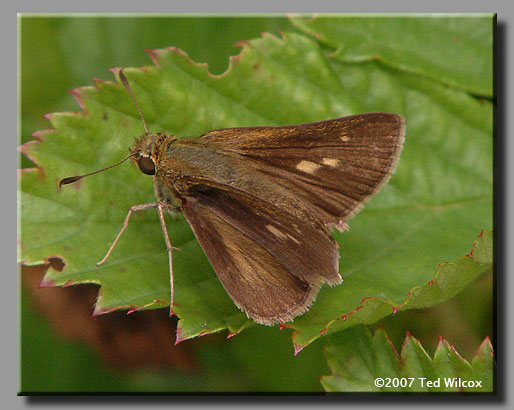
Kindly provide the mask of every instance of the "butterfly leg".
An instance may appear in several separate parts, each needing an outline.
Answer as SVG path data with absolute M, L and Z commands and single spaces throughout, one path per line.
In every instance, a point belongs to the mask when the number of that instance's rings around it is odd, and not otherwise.
M 180 210 L 180 208 L 176 209 L 177 208 L 158 202 L 148 203 L 132 206 L 129 210 L 125 219 L 123 225 L 121 229 L 108 251 L 104 257 L 101 261 L 97 262 L 97 266 L 103 264 L 108 258 L 115 247 L 122 234 L 128 226 L 129 220 L 132 212 L 150 209 L 153 208 L 161 208 L 160 214 L 162 212 L 162 208 L 165 208 L 171 211 L 175 211 Z M 169 241 L 169 237 L 167 243 L 167 245 Z
M 173 281 L 172 258 L 172 249 L 174 248 L 171 244 L 165 222 L 163 209 L 174 212 L 180 211 L 180 207 L 175 207 L 163 202 L 155 202 L 153 203 L 148 203 L 132 206 L 129 210 L 126 216 L 121 229 L 108 251 L 102 260 L 97 263 L 98 266 L 104 263 L 108 258 L 115 247 L 122 234 L 127 228 L 132 212 L 150 209 L 153 208 L 157 208 L 162 231 L 163 231 L 165 241 L 168 252 L 170 276 L 171 295 L 170 308 L 170 316 L 173 311 Z
M 173 310 L 174 292 L 173 267 L 172 262 L 172 251 L 174 248 L 171 244 L 166 226 L 163 212 L 163 208 L 169 208 L 169 205 L 161 203 L 158 204 L 157 208 L 160 222 L 167 248 L 169 261 L 170 283 L 170 316 L 174 314 Z
M 104 257 L 101 261 L 97 262 L 97 266 L 103 264 L 108 258 L 115 247 L 123 232 L 124 232 L 128 225 L 131 214 L 135 211 L 139 211 L 157 207 L 159 206 L 159 202 L 155 202 L 153 203 L 148 203 L 137 205 L 132 206 L 129 210 L 125 218 L 123 225 L 121 229 L 108 251 Z

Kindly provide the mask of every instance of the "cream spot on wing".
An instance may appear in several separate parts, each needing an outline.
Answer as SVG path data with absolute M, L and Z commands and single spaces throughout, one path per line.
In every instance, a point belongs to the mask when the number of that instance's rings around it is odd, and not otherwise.
M 292 236 L 288 234 L 287 233 L 287 237 L 293 241 L 297 244 L 301 244 L 300 243 L 297 239 Z
M 350 140 L 350 136 L 349 138 L 348 136 L 344 134 L 345 135 L 342 135 L 340 139 L 344 142 L 346 142 Z
M 281 239 L 286 239 L 286 235 L 272 225 L 266 225 L 266 228 L 275 236 Z
M 266 225 L 266 228 L 275 236 L 280 239 L 286 239 L 288 238 L 297 244 L 300 244 L 300 242 L 290 234 L 285 234 L 273 226 L 271 225 Z
M 295 167 L 299 170 L 306 173 L 312 174 L 318 170 L 321 166 L 321 165 L 315 163 L 310 161 L 303 160 Z
M 326 165 L 333 167 L 336 167 L 341 162 L 337 159 L 331 158 L 323 158 L 322 162 L 325 166 Z

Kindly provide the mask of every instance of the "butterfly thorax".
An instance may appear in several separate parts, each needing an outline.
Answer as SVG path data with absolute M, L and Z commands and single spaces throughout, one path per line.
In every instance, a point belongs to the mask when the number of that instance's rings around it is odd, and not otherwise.
M 232 159 L 223 154 L 212 149 L 194 139 L 185 138 L 173 141 L 156 141 L 152 154 L 156 167 L 155 181 L 160 184 L 164 184 L 177 196 L 191 195 L 191 190 L 199 186 L 210 186 L 215 185 L 232 186 L 239 181 L 247 179 L 245 170 L 233 163 Z
M 184 138 L 179 140 L 175 137 L 162 133 L 146 133 L 136 140 L 133 146 L 130 150 L 133 155 L 132 159 L 144 174 L 153 175 L 157 193 L 160 200 L 169 201 L 171 196 L 179 198 L 189 194 L 192 188 L 199 184 L 219 183 L 225 185 L 229 185 L 242 177 L 241 172 L 225 161 L 220 161 L 220 154 L 193 139 Z

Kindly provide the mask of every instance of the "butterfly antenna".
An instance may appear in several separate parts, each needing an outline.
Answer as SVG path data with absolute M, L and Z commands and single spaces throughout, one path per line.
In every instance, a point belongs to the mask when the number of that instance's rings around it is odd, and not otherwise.
M 99 170 L 89 173 L 81 175 L 70 177 L 64 178 L 59 181 L 59 188 L 63 185 L 70 184 L 79 180 L 85 177 L 99 173 L 116 166 L 119 165 L 128 159 L 138 154 L 136 153 L 132 153 L 134 154 L 131 154 L 125 158 L 114 164 Z
M 146 122 L 143 115 L 139 105 L 134 95 L 133 94 L 128 81 L 124 74 L 123 73 L 123 67 L 119 72 L 119 76 L 123 84 L 127 90 L 132 99 L 135 104 L 140 117 L 143 123 L 146 133 L 149 133 Z

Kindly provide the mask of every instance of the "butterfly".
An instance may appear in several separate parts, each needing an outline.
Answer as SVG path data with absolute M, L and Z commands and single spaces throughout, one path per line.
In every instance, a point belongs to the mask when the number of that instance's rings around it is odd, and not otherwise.
M 340 285 L 338 244 L 330 234 L 333 229 L 348 230 L 347 223 L 390 178 L 396 167 L 404 141 L 405 125 L 403 116 L 386 113 L 368 113 L 297 125 L 270 127 L 245 127 L 218 129 L 196 138 L 179 139 L 165 133 L 150 133 L 140 108 L 121 69 L 119 76 L 135 103 L 146 131 L 134 144 L 128 157 L 118 163 L 99 171 L 61 180 L 61 186 L 117 165 L 131 157 L 143 174 L 152 176 L 157 202 L 132 206 L 121 231 L 101 263 L 107 258 L 126 227 L 132 212 L 156 207 L 168 250 L 171 281 L 171 309 L 173 305 L 172 247 L 162 212 L 182 212 L 223 286 L 236 305 L 256 322 L 267 325 L 288 322 L 309 309 L 323 284 Z

